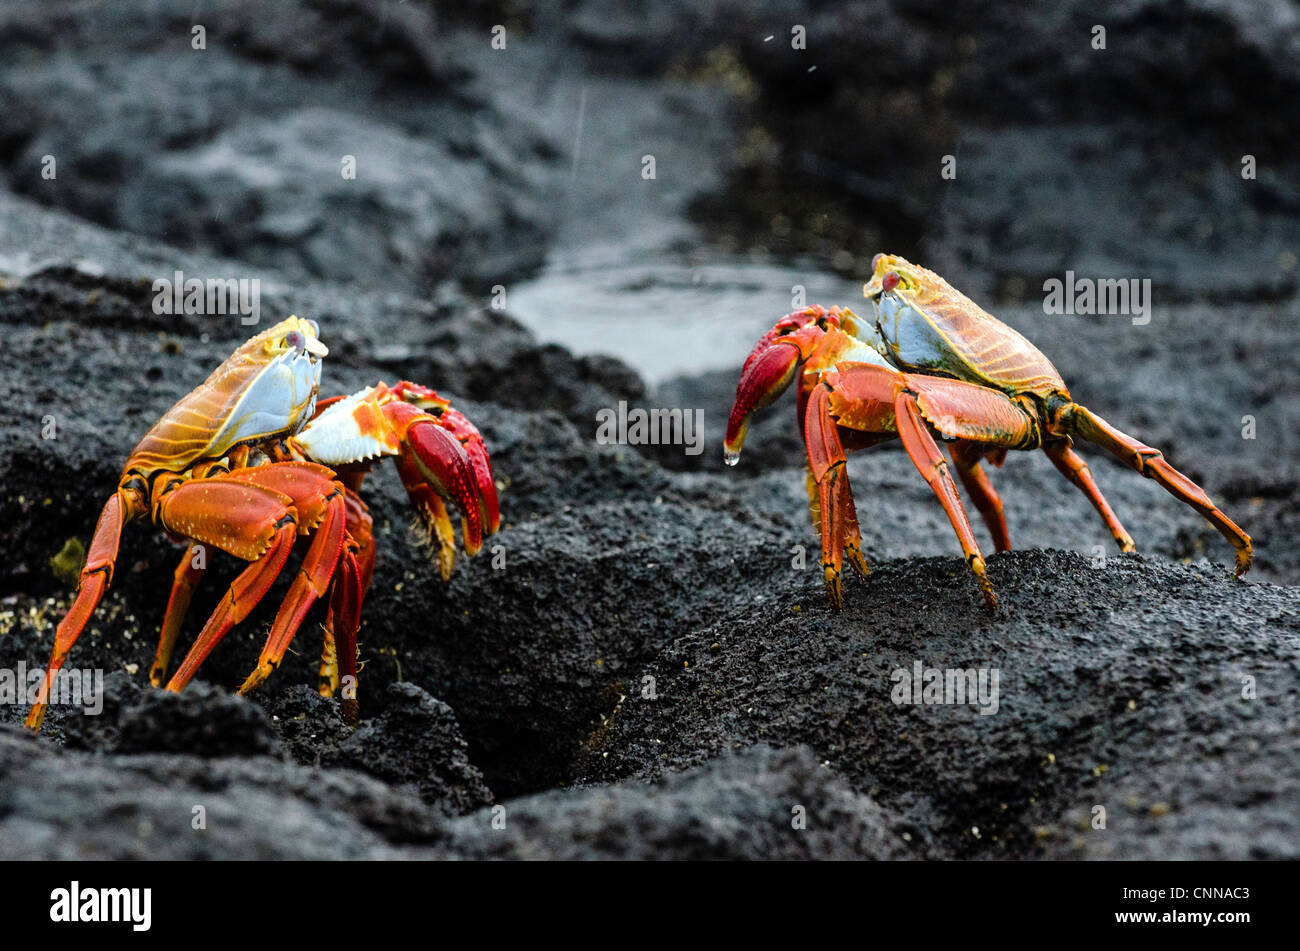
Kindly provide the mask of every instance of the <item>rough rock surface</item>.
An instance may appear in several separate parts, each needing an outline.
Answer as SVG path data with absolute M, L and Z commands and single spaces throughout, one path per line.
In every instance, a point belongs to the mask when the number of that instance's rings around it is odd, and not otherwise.
M 88 536 L 133 441 L 253 330 L 236 317 L 155 315 L 151 281 L 174 273 L 260 278 L 262 324 L 292 312 L 318 319 L 328 346 L 327 394 L 406 376 L 438 387 L 482 428 L 501 487 L 503 530 L 444 585 L 424 554 L 396 475 L 382 469 L 368 483 L 380 556 L 362 627 L 361 726 L 314 694 L 320 625 L 309 617 L 283 666 L 254 699 L 232 695 L 252 665 L 285 583 L 215 651 L 179 698 L 147 688 L 147 672 L 179 547 L 143 524 L 128 529 L 112 588 L 69 663 L 106 672 L 100 715 L 54 706 L 39 738 L 20 729 L 25 703 L 0 705 L 0 857 L 1300 858 L 1300 584 L 1295 262 L 1297 208 L 1276 110 L 1294 94 L 1296 25 L 1285 4 L 1114 2 L 1095 14 L 1074 3 L 1009 35 L 1006 21 L 913 2 L 838 4 L 835 16 L 794 3 L 576 4 L 560 22 L 552 3 L 517 3 L 506 22 L 517 57 L 490 58 L 488 4 L 436 16 L 431 5 L 319 0 L 263 6 L 229 0 L 205 5 L 208 51 L 190 49 L 191 3 L 160 2 L 147 14 L 78 3 L 15 3 L 0 15 L 0 208 L 0 672 L 42 665 L 72 592 L 55 555 Z M 872 576 L 848 581 L 842 614 L 824 606 L 790 397 L 758 418 L 738 468 L 721 466 L 720 435 L 742 355 L 719 354 L 716 371 L 645 375 L 573 338 L 542 343 L 523 314 L 562 313 L 635 330 L 643 313 L 685 329 L 705 310 L 756 335 L 780 313 L 737 308 L 786 296 L 792 273 L 851 286 L 864 256 L 884 246 L 932 264 L 1042 346 L 1083 403 L 1164 451 L 1255 538 L 1258 563 L 1244 582 L 1228 576 L 1229 547 L 1200 517 L 1136 474 L 1083 449 L 1140 552 L 1120 557 L 1089 505 L 1042 457 L 1017 453 L 996 473 L 1016 551 L 989 558 L 1003 610 L 985 612 L 942 511 L 897 445 L 850 460 Z M 1162 291 L 1151 322 L 1043 315 L 1033 283 L 1067 268 L 1155 278 Z M 704 410 L 705 452 L 596 444 L 594 412 L 621 401 Z M 998 671 L 998 708 L 894 703 L 895 675 L 914 666 Z M 212 608 L 239 566 L 220 558 L 196 595 L 186 637 Z M 648 150 L 659 154 L 663 188 L 633 192 L 616 183 Z M 1155 145 L 1181 131 L 1148 120 L 1186 103 L 1196 135 Z M 960 139 L 959 176 L 944 198 L 933 170 Z M 336 151 L 376 163 L 346 192 Z M 1255 149 L 1265 169 L 1253 184 L 1234 177 L 1238 154 Z M 716 284 L 693 281 L 695 243 L 707 244 Z M 662 332 L 656 367 L 698 344 Z M 1087 53 L 1088 27 L 1109 22 L 1111 53 Z M 789 50 L 791 24 L 808 26 L 808 60 Z M 575 102 L 586 103 L 585 139 L 572 138 Z M 495 282 L 510 285 L 504 311 L 487 303 Z M 58 157 L 57 180 L 39 178 L 42 155 Z M 1249 127 L 1257 144 L 1212 139 Z M 578 293 L 595 269 L 600 293 Z

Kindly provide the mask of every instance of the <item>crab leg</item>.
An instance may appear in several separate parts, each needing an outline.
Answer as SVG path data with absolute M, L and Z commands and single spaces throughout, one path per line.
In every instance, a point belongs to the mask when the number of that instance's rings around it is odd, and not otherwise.
M 326 628 L 325 646 L 322 655 L 320 690 L 321 696 L 332 697 L 340 682 L 340 669 L 345 692 L 341 702 L 345 721 L 355 725 L 360 715 L 356 693 L 357 688 L 358 654 L 356 635 L 360 622 L 361 604 L 363 599 L 362 570 L 358 565 L 354 549 L 357 545 L 349 538 L 340 557 L 338 572 L 332 584 L 330 611 Z
M 318 694 L 325 698 L 332 698 L 340 685 L 340 676 L 339 671 L 336 639 L 332 628 L 327 628 L 324 633 L 320 663 L 318 671 Z M 336 593 L 331 593 L 331 618 L 335 608 Z
M 225 478 L 278 492 L 290 498 L 299 516 L 298 533 L 312 539 L 298 574 L 294 579 L 274 621 L 257 667 L 240 688 L 240 694 L 246 694 L 257 687 L 277 668 L 310 607 L 327 591 L 345 548 L 347 518 L 344 485 L 334 480 L 332 470 L 310 463 L 291 462 L 235 471 Z M 356 588 L 355 560 L 349 568 L 350 587 Z M 355 656 L 355 644 L 344 655 Z
M 331 590 L 330 605 L 324 627 L 324 641 L 318 686 L 321 697 L 332 697 L 339 686 L 338 656 L 336 650 L 335 623 L 347 624 L 353 611 L 359 627 L 361 603 L 369 587 L 374 565 L 373 524 L 366 505 L 359 495 L 365 473 L 364 469 L 339 472 L 336 477 L 346 486 L 345 500 L 347 536 L 344 555 L 340 561 L 341 568 L 346 567 L 346 557 L 350 554 L 356 566 L 357 584 L 356 597 L 336 579 Z M 351 633 L 355 637 L 355 626 Z
M 895 410 L 899 433 L 909 457 L 934 492 L 948 517 L 961 545 L 967 561 L 978 582 L 990 609 L 996 609 L 997 601 L 991 585 L 986 576 L 985 562 L 957 492 L 946 462 L 928 429 L 914 394 L 904 391 L 896 395 Z
M 288 496 L 258 486 L 240 484 L 225 475 L 186 483 L 161 498 L 157 519 L 164 527 L 183 525 L 182 533 L 252 562 L 231 584 L 226 595 L 210 617 L 165 688 L 176 693 L 186 685 L 222 637 L 251 612 L 283 569 L 297 536 L 297 514 Z M 204 517 L 214 509 L 226 513 L 226 518 L 219 521 Z
M 175 643 L 187 615 L 194 591 L 206 571 L 206 559 L 203 544 L 190 540 L 187 550 L 173 574 L 173 584 L 160 631 L 159 644 L 150 672 L 151 685 L 158 688 L 164 685 Z M 237 447 L 221 465 L 201 464 L 190 470 L 191 478 L 206 478 L 224 475 L 232 470 L 246 467 L 249 454 L 248 446 Z
M 808 405 L 814 389 L 819 382 L 819 373 L 804 373 L 799 375 L 796 390 L 796 414 L 800 438 L 807 448 Z M 818 480 L 814 472 L 810 459 L 805 459 L 805 471 L 811 521 L 820 531 L 822 518 L 821 492 Z M 742 423 L 739 438 L 742 444 L 748 425 L 747 420 Z M 840 451 L 845 452 L 841 435 L 837 432 L 840 442 Z M 787 384 L 781 383 L 777 393 Z M 827 560 L 823 551 L 823 561 Z M 739 397 L 736 406 L 740 405 Z M 728 448 L 723 452 L 731 452 Z
M 165 690 L 178 693 L 192 678 L 215 646 L 233 626 L 242 621 L 262 599 L 282 570 L 291 552 L 296 534 L 296 525 L 291 520 L 284 523 L 277 529 L 267 552 L 242 572 L 232 583 L 223 602 L 213 613 L 186 655 L 177 671 L 166 685 Z
M 958 380 L 914 374 L 898 374 L 894 399 L 898 431 L 908 455 L 941 501 L 991 609 L 997 602 L 985 572 L 985 563 L 943 457 L 930 431 L 930 426 L 950 439 L 1003 449 L 1036 447 L 1040 440 L 1038 424 L 1023 408 L 1000 391 Z M 967 484 L 979 508 L 990 507 L 985 519 L 997 545 L 1009 542 L 999 500 L 990 483 L 980 486 L 978 478 Z M 880 375 L 879 369 L 864 367 L 856 371 L 855 378 Z
M 816 386 L 807 401 L 805 429 L 809 465 L 813 480 L 817 487 L 817 504 L 822 542 L 822 564 L 828 598 L 832 607 L 838 610 L 842 605 L 842 568 L 845 555 L 859 573 L 865 576 L 868 570 L 861 549 L 861 538 L 847 470 L 846 458 L 837 425 L 829 411 L 829 386 Z
M 1042 448 L 1059 471 L 1086 495 L 1103 519 L 1122 552 L 1130 552 L 1135 550 L 1134 542 L 1095 483 L 1085 460 L 1071 448 L 1067 437 L 1065 442 L 1047 444 Z
M 1235 576 L 1241 577 L 1249 568 L 1254 557 L 1250 537 L 1217 508 L 1202 488 L 1167 462 L 1161 452 L 1120 431 L 1081 405 L 1074 403 L 1066 407 L 1059 418 L 1069 432 L 1105 448 L 1143 476 L 1153 479 L 1172 495 L 1200 512 L 1236 550 Z
M 347 487 L 345 500 L 347 535 L 337 574 L 332 585 L 329 610 L 325 624 L 325 637 L 319 676 L 319 691 L 322 696 L 332 697 L 340 684 L 340 660 L 345 686 L 345 695 L 342 702 L 345 719 L 355 724 L 358 714 L 357 700 L 355 696 L 358 654 L 356 636 L 360 621 L 361 607 L 370 584 L 374 563 L 374 549 L 371 518 L 367 507 L 357 493 L 364 474 L 360 472 L 339 477 Z
M 150 682 L 155 687 L 161 687 L 165 681 L 167 670 L 176 640 L 191 602 L 192 594 L 206 569 L 195 565 L 196 554 L 204 548 L 198 542 L 191 542 L 174 573 L 174 580 L 165 614 L 155 659 L 150 670 Z
M 933 426 L 950 438 L 1016 448 L 1037 441 L 1035 424 L 1020 407 L 1000 392 L 957 380 L 902 373 L 873 364 L 848 362 L 822 376 L 829 392 L 827 412 L 840 426 L 880 434 L 897 431 L 909 456 L 943 506 L 990 608 L 996 608 L 996 597 L 985 573 L 985 564 L 947 464 L 928 427 Z
M 1010 550 L 1011 546 L 1001 499 L 980 464 L 982 449 L 978 444 L 967 442 L 954 442 L 949 445 L 949 452 L 960 480 L 980 513 L 993 539 L 996 552 Z
M 101 512 L 80 577 L 73 605 L 56 630 L 55 643 L 47 670 L 25 724 L 29 729 L 38 730 L 42 723 L 55 677 L 110 584 L 123 528 L 127 522 L 143 514 L 145 509 L 137 494 L 121 487 L 107 502 Z

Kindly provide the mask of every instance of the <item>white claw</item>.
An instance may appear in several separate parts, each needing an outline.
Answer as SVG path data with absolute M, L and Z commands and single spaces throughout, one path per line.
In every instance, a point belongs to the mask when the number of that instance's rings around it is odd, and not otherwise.
M 338 466 L 398 454 L 401 447 L 396 435 L 384 421 L 381 411 L 370 397 L 374 388 L 369 387 L 331 405 L 289 441 L 291 449 L 307 459 L 327 466 Z

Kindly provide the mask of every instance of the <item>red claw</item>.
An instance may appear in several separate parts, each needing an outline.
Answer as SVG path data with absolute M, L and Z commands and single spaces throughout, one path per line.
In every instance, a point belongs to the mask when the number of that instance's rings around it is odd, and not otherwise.
M 474 473 L 475 482 L 483 510 L 482 514 L 486 534 L 493 534 L 499 529 L 500 519 L 497 492 L 486 448 L 480 433 L 470 420 L 457 410 L 447 407 L 438 418 L 439 424 L 459 441 L 467 456 Z
M 395 401 L 384 406 L 384 412 L 401 435 L 405 457 L 414 463 L 428 484 L 444 499 L 455 503 L 462 512 L 463 541 L 466 551 L 473 556 L 481 548 L 486 505 L 479 493 L 477 474 L 469 456 L 457 438 L 441 426 L 438 420 L 411 403 Z
M 777 399 L 785 390 L 792 380 L 801 355 L 798 347 L 782 342 L 771 342 L 763 340 L 745 363 L 728 422 L 724 445 L 725 460 L 733 466 L 738 459 L 745 437 L 750 415 Z
M 498 496 L 485 444 L 477 427 L 465 416 L 430 388 L 404 380 L 392 389 L 399 399 L 419 407 L 437 418 L 439 425 L 459 441 L 469 458 L 482 507 L 482 521 L 487 535 L 495 533 L 500 528 L 500 518 Z
M 777 399 L 792 382 L 798 364 L 808 357 L 829 330 L 840 326 L 844 314 L 837 308 L 826 309 L 819 306 L 810 306 L 782 317 L 758 343 L 745 362 L 728 424 L 724 445 L 725 461 L 731 466 L 737 462 L 745 437 L 749 416 Z

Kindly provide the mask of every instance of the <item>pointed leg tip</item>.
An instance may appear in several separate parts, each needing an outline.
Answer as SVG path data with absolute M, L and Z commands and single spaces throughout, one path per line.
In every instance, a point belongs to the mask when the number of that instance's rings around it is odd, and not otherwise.
M 839 612 L 843 607 L 842 577 L 840 572 L 833 568 L 826 568 L 825 573 L 825 588 L 830 608 L 834 612 Z
M 996 614 L 998 610 L 998 600 L 994 589 L 985 572 L 985 560 L 977 554 L 970 559 L 970 566 L 975 575 L 986 605 L 991 614 Z
M 182 671 L 178 670 L 161 688 L 167 692 L 176 693 L 181 692 L 184 688 L 192 674 L 182 678 Z
M 995 591 L 991 583 L 982 574 L 979 579 L 981 589 L 984 599 L 990 613 L 996 614 L 999 607 L 998 599 Z
M 1236 554 L 1235 578 L 1241 579 L 1250 569 L 1253 563 L 1253 548 L 1247 539 L 1246 547 L 1238 550 Z
M 249 675 L 237 691 L 240 696 L 247 696 L 259 687 L 269 676 L 275 668 L 269 663 L 262 663 Z

